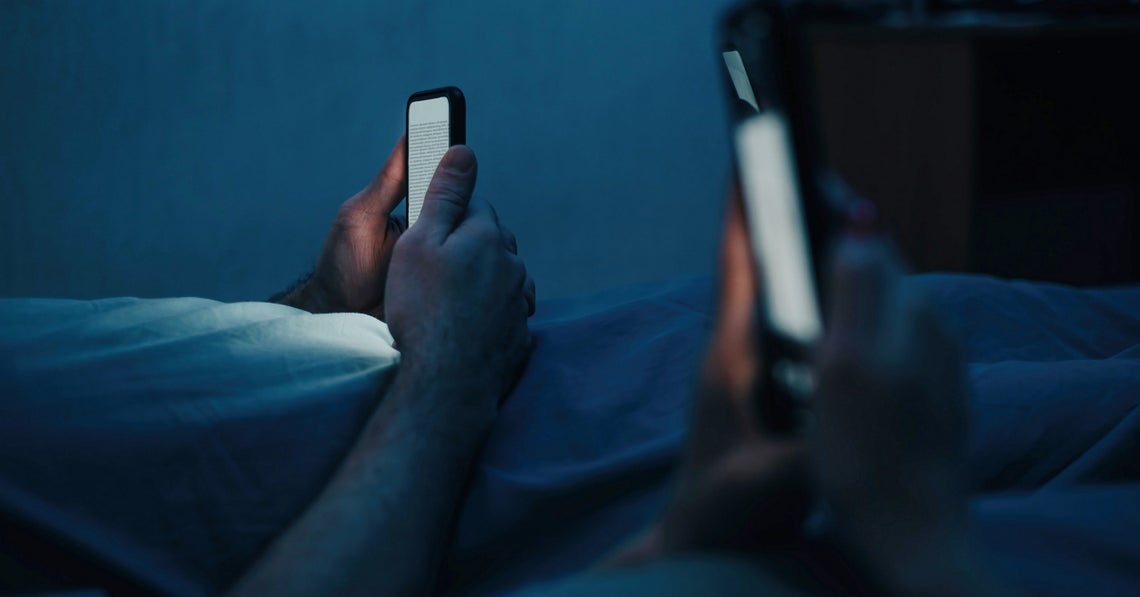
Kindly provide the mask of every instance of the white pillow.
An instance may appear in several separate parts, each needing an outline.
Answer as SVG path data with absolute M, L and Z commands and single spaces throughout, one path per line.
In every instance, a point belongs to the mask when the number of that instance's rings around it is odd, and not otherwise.
M 102 300 L 0 299 L 0 512 L 31 524 L 163 593 L 213 593 L 233 579 L 270 539 L 302 511 L 332 473 L 381 398 L 400 358 L 386 324 L 361 314 L 310 314 L 290 307 L 266 303 L 224 303 L 198 298 L 148 299 L 120 298 Z

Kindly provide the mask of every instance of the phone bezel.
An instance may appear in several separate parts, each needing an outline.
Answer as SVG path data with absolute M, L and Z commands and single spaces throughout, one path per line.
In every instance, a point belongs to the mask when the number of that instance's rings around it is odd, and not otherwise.
M 719 51 L 737 50 L 746 65 L 759 66 L 760 72 L 748 72 L 750 81 L 755 77 L 763 87 L 756 99 L 761 106 L 779 113 L 788 126 L 802 215 L 806 229 L 810 262 L 821 318 L 827 327 L 825 264 L 831 245 L 838 233 L 844 207 L 838 204 L 842 197 L 834 197 L 822 192 L 821 181 L 826 172 L 820 155 L 810 100 L 807 51 L 798 35 L 802 15 L 787 7 L 776 3 L 751 2 L 730 11 L 721 23 Z M 763 289 L 758 289 L 757 321 L 761 338 L 764 366 L 762 399 L 758 403 L 758 413 L 765 427 L 778 431 L 788 431 L 797 427 L 798 403 L 807 398 L 814 385 L 811 368 L 815 345 L 801 342 L 772 328 L 768 318 Z M 737 128 L 754 111 L 739 99 L 722 59 L 718 54 L 729 105 L 729 133 L 735 173 L 739 182 L 739 158 L 735 147 Z M 746 19 L 761 13 L 767 20 L 768 30 L 751 47 L 764 53 L 758 60 L 740 47 Z M 791 366 L 800 376 L 809 375 L 807 383 L 789 384 L 778 368 Z M 762 256 L 753 255 L 756 266 L 761 268 Z
M 456 86 L 446 86 L 438 88 L 416 92 L 409 96 L 405 109 L 405 124 L 404 147 L 405 158 L 404 169 L 405 180 L 408 180 L 410 163 L 409 142 L 409 118 L 411 105 L 415 102 L 444 97 L 448 98 L 449 122 L 449 146 L 457 145 L 466 143 L 466 108 L 465 97 L 462 91 Z M 405 197 L 404 218 L 408 223 L 410 205 Z

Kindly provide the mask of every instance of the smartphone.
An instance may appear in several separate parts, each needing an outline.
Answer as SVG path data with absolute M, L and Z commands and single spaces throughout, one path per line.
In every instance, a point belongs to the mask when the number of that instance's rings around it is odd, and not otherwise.
M 408 227 L 412 226 L 419 216 L 428 187 L 443 156 L 450 146 L 465 143 L 465 99 L 461 90 L 454 85 L 415 93 L 408 98 L 406 109 L 406 165 L 406 179 L 408 183 L 408 192 L 406 202 L 406 218 Z
M 722 26 L 721 58 L 730 104 L 730 133 L 737 177 L 744 202 L 751 242 L 761 288 L 759 310 L 765 372 L 759 410 L 762 422 L 769 430 L 786 431 L 796 428 L 799 411 L 816 386 L 811 357 L 825 330 L 822 290 L 822 263 L 846 209 L 820 186 L 824 171 L 815 152 L 806 92 L 801 83 L 806 60 L 802 60 L 793 17 L 782 2 L 752 2 L 729 13 Z

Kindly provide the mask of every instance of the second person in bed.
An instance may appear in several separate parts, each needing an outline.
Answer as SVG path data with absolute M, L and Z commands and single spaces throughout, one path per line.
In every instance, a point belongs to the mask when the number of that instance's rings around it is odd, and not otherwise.
M 843 242 L 834 263 L 832 326 L 820 363 L 821 383 L 814 402 L 818 423 L 803 439 L 773 438 L 759 427 L 754 413 L 760 353 L 753 325 L 757 287 L 739 195 L 730 192 L 722 241 L 720 287 L 716 324 L 703 369 L 682 477 L 671 505 L 659 522 L 596 573 L 540 590 L 569 594 L 638 591 L 751 592 L 764 588 L 795 592 L 863 586 L 894 593 L 973 594 L 993 591 L 993 581 L 975 549 L 966 519 L 963 456 L 965 417 L 963 370 L 955 341 L 945 332 L 927 303 L 901 282 L 901 268 L 885 243 L 864 237 Z M 516 242 L 488 202 L 472 197 L 477 171 L 475 155 L 464 145 L 448 150 L 430 186 L 419 222 L 411 231 L 392 212 L 406 193 L 402 138 L 374 182 L 341 206 L 313 272 L 275 300 L 314 312 L 357 311 L 387 320 L 402 356 L 399 373 L 345 460 L 316 501 L 270 547 L 231 589 L 235 594 L 420 594 L 429 592 L 444 557 L 469 470 L 505 396 L 524 368 L 531 346 L 526 320 L 535 310 L 535 286 L 517 252 Z M 813 499 L 830 504 L 840 558 L 805 541 L 800 529 Z

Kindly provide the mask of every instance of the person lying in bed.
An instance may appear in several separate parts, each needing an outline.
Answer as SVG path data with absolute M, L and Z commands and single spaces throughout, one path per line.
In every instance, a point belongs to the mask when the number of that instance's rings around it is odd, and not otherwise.
M 739 196 L 730 194 L 723 241 L 717 320 L 703 369 L 689 447 L 678 489 L 661 522 L 597 571 L 537 591 L 572 594 L 629 591 L 755 592 L 758 588 L 813 591 L 842 581 L 842 575 L 822 571 L 823 557 L 800 533 L 812 499 L 820 498 L 829 506 L 843 558 L 858 563 L 857 581 L 895 593 L 975 594 L 992 591 L 994 583 L 975 549 L 966 517 L 964 373 L 957 347 L 923 299 L 900 284 L 901 270 L 885 243 L 869 238 L 850 238 L 839 250 L 834 267 L 832 331 L 820 355 L 820 389 L 814 403 L 817 422 L 802 440 L 766 435 L 753 413 L 759 364 L 753 325 L 756 286 Z M 429 592 L 442 560 L 468 472 L 498 408 L 525 363 L 529 344 L 525 318 L 534 311 L 535 292 L 510 233 L 500 225 L 490 204 L 472 197 L 476 172 L 475 156 L 465 146 L 448 150 L 429 190 L 420 222 L 409 232 L 390 213 L 404 195 L 402 140 L 374 182 L 342 207 L 312 275 L 277 300 L 313 312 L 358 311 L 386 319 L 403 356 L 398 375 L 335 476 L 305 513 L 279 536 L 230 591 L 234 594 L 408 594 Z M 700 553 L 721 555 L 710 560 L 693 560 Z
M 722 238 L 720 284 L 715 323 L 701 372 L 689 441 L 677 490 L 660 521 L 592 573 L 533 591 L 540 594 L 566 595 L 638 592 L 680 594 L 835 593 L 954 595 L 1009 594 L 984 557 L 968 521 L 966 448 L 967 415 L 965 370 L 958 342 L 944 328 L 931 305 L 911 286 L 903 283 L 903 267 L 887 243 L 860 230 L 868 223 L 853 223 L 856 232 L 841 242 L 832 263 L 830 329 L 818 356 L 819 387 L 812 400 L 813 420 L 803 437 L 774 436 L 761 426 L 756 408 L 761 366 L 754 324 L 758 286 L 740 196 L 731 191 Z M 824 504 L 827 517 L 809 539 L 802 530 L 814 504 Z
M 428 189 L 420 219 L 410 231 L 390 214 L 406 193 L 403 138 L 373 182 L 341 207 L 312 275 L 275 300 L 313 312 L 362 312 L 385 318 L 402 356 L 398 372 L 345 460 L 318 499 L 270 548 L 234 588 L 235 595 L 333 594 L 382 591 L 393 594 L 421 593 L 428 587 L 443 555 L 465 481 L 482 441 L 494 422 L 498 403 L 507 394 L 526 361 L 531 344 L 526 320 L 535 310 L 535 286 L 518 254 L 513 234 L 501 224 L 491 203 L 472 196 L 477 174 L 476 157 L 466 146 L 453 147 L 446 153 Z

